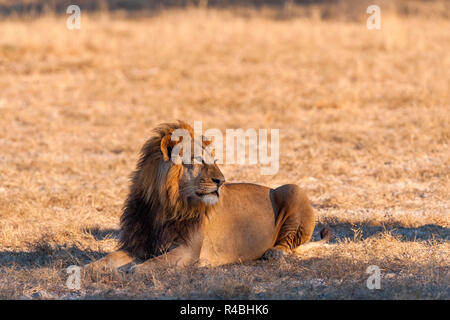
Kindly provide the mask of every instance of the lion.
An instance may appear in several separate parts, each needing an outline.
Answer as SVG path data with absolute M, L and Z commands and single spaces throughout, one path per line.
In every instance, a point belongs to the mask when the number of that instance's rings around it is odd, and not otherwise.
M 140 159 L 132 176 L 132 181 L 120 221 L 120 237 L 118 250 L 87 266 L 116 269 L 131 265 L 133 272 L 144 272 L 156 264 L 183 267 L 195 264 L 213 266 L 254 260 L 262 258 L 279 258 L 297 250 L 299 246 L 306 246 L 312 236 L 315 225 L 316 216 L 304 191 L 295 184 L 286 184 L 274 189 L 264 186 L 248 183 L 225 183 L 225 178 L 217 164 L 198 159 L 190 163 L 176 163 L 171 160 L 171 153 L 178 142 L 172 141 L 171 136 L 176 129 L 186 129 L 193 138 L 193 128 L 184 122 L 162 124 L 155 128 L 152 136 L 142 147 Z M 331 230 L 325 226 L 321 233 L 322 240 L 308 244 L 317 245 L 327 242 L 332 236 Z M 203 141 L 201 147 L 205 156 L 213 156 L 213 152 L 205 148 L 210 141 Z

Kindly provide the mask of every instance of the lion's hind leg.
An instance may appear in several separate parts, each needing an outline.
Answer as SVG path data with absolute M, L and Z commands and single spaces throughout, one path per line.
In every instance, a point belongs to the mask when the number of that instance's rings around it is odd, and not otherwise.
M 276 220 L 276 231 L 274 243 L 274 247 L 268 250 L 263 256 L 263 258 L 279 258 L 294 251 L 299 246 L 307 242 L 311 239 L 315 225 L 315 214 L 304 191 L 296 185 L 292 184 L 288 184 L 275 189 L 273 193 L 274 201 L 278 208 L 278 214 Z

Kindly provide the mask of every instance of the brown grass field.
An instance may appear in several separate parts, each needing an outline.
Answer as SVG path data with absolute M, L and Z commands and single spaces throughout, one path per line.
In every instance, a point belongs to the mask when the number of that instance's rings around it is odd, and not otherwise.
M 450 164 L 450 13 L 444 5 L 423 5 L 437 15 L 403 14 L 382 8 L 382 30 L 367 30 L 363 10 L 361 20 L 329 18 L 313 13 L 289 17 L 271 10 L 172 9 L 150 16 L 128 17 L 120 14 L 82 13 L 81 30 L 67 30 L 66 16 L 49 14 L 36 18 L 1 18 L 0 23 L 0 299 L 164 298 L 249 299 L 450 299 Z M 83 265 L 114 250 L 117 244 L 119 219 L 139 150 L 156 124 L 176 120 L 203 120 L 203 128 L 280 128 L 280 170 L 275 176 L 262 176 L 256 166 L 221 166 L 227 180 L 260 183 L 274 187 L 287 183 L 296 183 L 306 190 L 318 215 L 318 228 L 329 224 L 336 236 L 329 245 L 288 257 L 280 262 L 258 261 L 212 268 L 162 269 L 144 277 L 116 273 L 84 275 L 81 290 L 70 290 L 65 286 L 68 265 Z M 366 286 L 367 266 L 378 265 L 382 271 L 381 290 L 369 290 Z

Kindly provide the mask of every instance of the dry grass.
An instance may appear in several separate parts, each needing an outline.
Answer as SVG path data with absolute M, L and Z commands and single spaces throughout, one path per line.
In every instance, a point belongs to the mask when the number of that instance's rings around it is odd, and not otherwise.
M 105 15 L 83 15 L 81 31 L 66 30 L 64 17 L 48 16 L 31 20 L 11 19 L 0 22 L 0 298 L 148 297 L 153 298 L 401 298 L 450 299 L 449 243 L 450 135 L 450 20 L 441 15 L 431 20 L 418 15 L 406 17 L 383 11 L 381 31 L 369 31 L 363 22 L 328 21 L 316 16 L 280 20 L 254 13 L 246 16 L 229 11 L 171 10 L 150 18 L 130 19 Z M 73 264 L 81 265 L 116 248 L 118 223 L 128 186 L 128 176 L 134 168 L 140 147 L 156 124 L 176 119 L 203 120 L 204 128 L 279 128 L 281 141 L 280 170 L 276 176 L 261 176 L 257 167 L 222 167 L 228 181 L 248 181 L 274 186 L 294 181 L 306 189 L 319 216 L 319 225 L 328 224 L 336 231 L 334 243 L 276 263 L 263 261 L 212 268 L 190 268 L 186 270 L 157 270 L 145 280 L 119 274 L 85 277 L 81 291 L 72 292 L 66 288 L 64 267 Z M 379 265 L 383 273 L 382 290 L 367 290 L 365 269 L 371 264 Z

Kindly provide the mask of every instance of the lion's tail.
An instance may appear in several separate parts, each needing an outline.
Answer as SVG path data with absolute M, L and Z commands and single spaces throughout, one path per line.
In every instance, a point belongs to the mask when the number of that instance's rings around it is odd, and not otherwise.
M 306 250 L 313 248 L 322 246 L 326 244 L 330 241 L 333 236 L 333 232 L 330 227 L 325 226 L 320 232 L 321 240 L 313 242 L 308 242 L 299 246 L 295 249 L 295 252 L 300 253 L 305 251 Z

